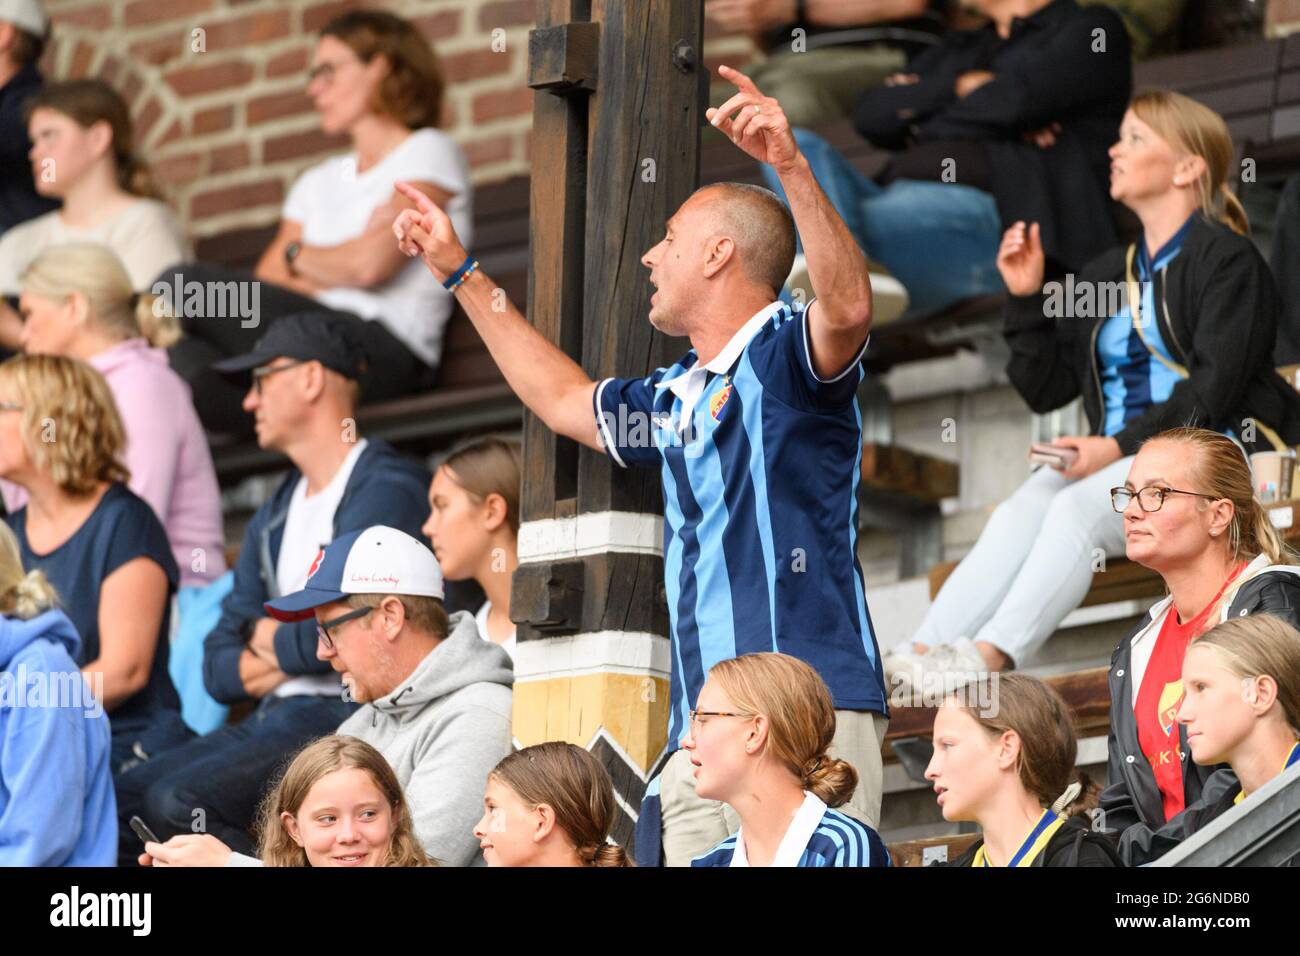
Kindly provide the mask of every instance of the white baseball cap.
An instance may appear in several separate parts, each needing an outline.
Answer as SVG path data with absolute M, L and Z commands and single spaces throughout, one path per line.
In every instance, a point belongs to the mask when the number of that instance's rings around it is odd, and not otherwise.
M 341 536 L 319 552 L 312 565 L 304 589 L 264 604 L 266 611 L 277 620 L 290 623 L 312 617 L 316 608 L 343 599 L 352 594 L 391 594 L 401 596 L 423 596 L 441 599 L 445 596 L 443 576 L 436 558 L 428 546 L 402 531 L 388 526 L 379 525 Z
M 40 0 L 0 0 L 0 21 L 7 21 L 23 31 L 40 37 L 44 36 L 48 28 L 49 21 Z

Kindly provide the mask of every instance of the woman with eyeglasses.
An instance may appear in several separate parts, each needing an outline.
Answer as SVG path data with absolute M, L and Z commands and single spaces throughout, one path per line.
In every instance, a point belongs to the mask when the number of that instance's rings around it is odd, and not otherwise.
M 1184 696 L 1183 665 L 1189 643 L 1216 623 L 1253 614 L 1271 614 L 1300 627 L 1300 570 L 1254 493 L 1249 465 L 1240 446 L 1222 434 L 1204 429 L 1180 428 L 1158 434 L 1143 444 L 1123 485 L 1112 489 L 1114 508 L 1122 513 L 1127 558 L 1160 573 L 1169 592 L 1116 648 L 1109 668 L 1110 718 L 1108 785 L 1100 797 L 1104 828 L 1122 832 L 1137 827 L 1155 830 L 1200 801 L 1213 801 L 1238 782 L 1226 765 L 1200 765 L 1191 758 L 1185 727 L 1176 720 Z
M 689 754 L 699 797 L 720 802 L 732 835 L 691 862 L 695 867 L 840 867 L 891 866 L 889 855 L 877 832 L 869 825 L 835 808 L 847 803 L 856 788 L 858 775 L 851 764 L 828 753 L 835 731 L 835 712 L 831 696 L 822 679 L 807 663 L 788 655 L 771 652 L 741 655 L 713 666 L 691 713 L 690 731 L 682 746 Z
M 326 136 L 347 138 L 348 151 L 310 167 L 295 181 L 284 204 L 278 231 L 255 267 L 257 322 L 238 321 L 226 312 L 214 317 L 187 301 L 181 322 L 187 336 L 171 349 L 173 364 L 193 386 L 200 417 L 210 430 L 246 434 L 237 388 L 208 371 L 215 360 L 246 352 L 266 326 L 284 315 L 327 307 L 355 321 L 369 360 L 369 374 L 362 376 L 362 400 L 386 400 L 430 387 L 440 360 L 444 327 L 452 311 L 453 296 L 427 278 L 422 263 L 405 258 L 393 241 L 391 226 L 398 213 L 413 204 L 394 187 L 404 181 L 446 210 L 461 236 L 472 234 L 472 190 L 468 164 L 458 145 L 442 129 L 445 79 L 433 49 L 414 23 L 382 10 L 358 10 L 341 14 L 321 30 L 305 85 Z M 191 262 L 168 271 L 161 279 L 163 287 L 185 289 L 191 280 L 211 284 L 233 280 L 248 288 L 254 275 Z
M 1007 376 L 1032 410 L 1043 415 L 1081 398 L 1088 434 L 1060 438 L 1034 458 L 1045 463 L 993 512 L 974 547 L 947 579 L 908 645 L 885 656 L 884 667 L 895 684 L 920 685 L 926 675 L 1025 667 L 1092 585 L 1094 554 L 1117 556 L 1125 550 L 1124 523 L 1110 510 L 1106 490 L 1122 482 L 1142 441 L 1167 428 L 1195 424 L 1275 447 L 1273 428 L 1286 446 L 1300 443 L 1300 397 L 1275 373 L 1272 362 L 1280 305 L 1268 265 L 1249 239 L 1245 212 L 1229 189 L 1234 148 L 1226 124 L 1214 111 L 1174 92 L 1152 91 L 1133 98 L 1111 150 L 1111 197 L 1135 213 L 1143 228 L 1137 243 L 1107 252 L 1064 282 L 1050 281 L 1038 224 L 1016 223 L 1004 236 L 997 263 L 1010 293 L 1003 330 L 1012 351 Z

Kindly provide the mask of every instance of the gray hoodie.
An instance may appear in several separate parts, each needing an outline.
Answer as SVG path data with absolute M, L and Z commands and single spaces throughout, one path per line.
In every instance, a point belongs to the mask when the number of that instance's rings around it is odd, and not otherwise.
M 473 615 L 460 611 L 450 617 L 450 634 L 420 662 L 413 673 L 388 696 L 364 705 L 338 727 L 338 733 L 363 739 L 382 753 L 394 769 L 409 802 L 416 834 L 425 850 L 441 864 L 455 867 L 484 864 L 472 830 L 482 813 L 482 800 L 489 771 L 511 751 L 511 715 L 513 672 L 510 656 L 498 645 L 481 639 Z

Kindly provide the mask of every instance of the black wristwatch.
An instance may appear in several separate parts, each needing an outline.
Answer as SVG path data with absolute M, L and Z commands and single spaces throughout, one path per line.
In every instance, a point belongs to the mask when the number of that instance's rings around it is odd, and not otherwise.
M 286 267 L 291 276 L 298 276 L 294 263 L 297 257 L 300 253 L 302 249 L 302 242 L 295 240 L 287 244 L 283 254 Z

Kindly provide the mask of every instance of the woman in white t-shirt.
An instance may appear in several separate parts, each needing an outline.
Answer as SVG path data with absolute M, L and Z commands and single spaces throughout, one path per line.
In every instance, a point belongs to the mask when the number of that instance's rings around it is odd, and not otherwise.
M 101 80 L 85 79 L 46 86 L 25 104 L 32 147 L 30 152 L 36 189 L 43 195 L 62 199 L 62 207 L 6 231 L 0 239 L 0 296 L 16 297 L 20 294 L 19 277 L 33 260 L 50 246 L 89 242 L 109 246 L 123 262 L 135 291 L 149 291 L 155 278 L 165 269 L 191 255 L 185 235 L 171 209 L 158 199 L 146 167 L 133 154 L 133 130 L 128 108 L 119 94 Z M 0 346 L 17 349 L 23 321 L 11 305 L 0 300 Z
M 509 613 L 511 580 L 518 563 L 517 547 L 521 483 L 521 452 L 519 442 L 491 437 L 473 441 L 452 451 L 435 472 L 429 491 L 430 516 L 422 530 L 429 539 L 445 578 L 450 581 L 474 579 L 488 598 L 475 617 L 481 637 L 500 645 L 514 658 L 516 635 Z
M 391 224 L 399 212 L 413 204 L 394 189 L 395 182 L 407 181 L 446 210 L 459 231 L 472 229 L 472 194 L 467 163 L 457 144 L 440 129 L 444 82 L 433 48 L 411 23 L 387 12 L 366 10 L 346 13 L 327 24 L 318 40 L 307 88 L 326 134 L 348 136 L 351 150 L 309 168 L 295 182 L 284 205 L 278 232 L 256 265 L 258 322 L 210 321 L 187 308 L 181 323 L 191 341 L 172 351 L 178 370 L 194 384 L 204 422 L 215 430 L 238 431 L 248 427 L 231 386 L 203 373 L 213 360 L 248 351 L 268 323 L 285 314 L 324 307 L 363 319 L 361 331 L 372 373 L 362 378 L 363 400 L 384 400 L 430 387 L 441 352 L 443 329 L 454 305 L 451 295 L 427 277 L 420 262 L 403 256 L 392 239 Z M 190 266 L 183 281 L 220 282 L 223 270 Z

